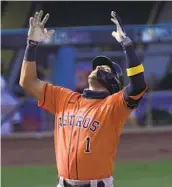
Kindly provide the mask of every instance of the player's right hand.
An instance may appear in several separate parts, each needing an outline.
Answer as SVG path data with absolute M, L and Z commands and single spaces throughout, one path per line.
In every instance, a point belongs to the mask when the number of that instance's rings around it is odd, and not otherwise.
M 48 15 L 47 13 L 43 19 L 42 18 L 43 14 L 43 13 L 42 9 L 40 12 L 35 12 L 35 13 L 34 17 L 30 17 L 29 23 L 28 40 L 33 40 L 31 41 L 37 42 L 39 43 L 51 38 L 53 35 L 55 31 L 53 30 L 46 31 L 48 30 L 44 27 L 49 17 L 49 13 Z M 42 20 L 41 22 L 41 18 Z

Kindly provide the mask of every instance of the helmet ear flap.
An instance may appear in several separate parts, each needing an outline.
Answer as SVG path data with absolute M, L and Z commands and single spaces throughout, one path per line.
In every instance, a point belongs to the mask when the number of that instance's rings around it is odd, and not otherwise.
M 122 87 L 123 89 L 124 83 L 124 79 L 123 72 L 121 68 L 117 63 L 113 62 L 112 63 L 112 69 L 114 70 L 111 70 L 115 73 L 118 80 L 118 83 L 121 91 Z

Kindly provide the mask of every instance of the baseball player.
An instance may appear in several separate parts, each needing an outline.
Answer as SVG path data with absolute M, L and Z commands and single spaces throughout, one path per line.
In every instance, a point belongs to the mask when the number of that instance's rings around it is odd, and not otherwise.
M 57 168 L 59 176 L 57 186 L 62 187 L 82 186 L 85 187 L 113 187 L 114 158 L 116 154 L 120 136 L 125 122 L 130 113 L 137 107 L 147 88 L 144 78 L 144 70 L 143 66 L 139 61 L 134 51 L 132 41 L 125 33 L 120 19 L 113 10 L 111 13 L 111 20 L 116 26 L 116 31 L 112 31 L 112 36 L 122 45 L 126 58 L 127 68 L 126 72 L 130 82 L 129 86 L 123 87 L 123 73 L 119 65 L 106 56 L 99 56 L 93 59 L 93 69 L 88 78 L 89 88 L 84 90 L 82 94 L 73 91 L 63 87 L 50 84 L 38 79 L 36 72 L 36 53 L 40 42 L 52 37 L 54 30 L 47 31 L 44 27 L 50 14 L 46 14 L 42 21 L 43 10 L 36 12 L 34 16 L 30 18 L 30 27 L 28 33 L 27 45 L 21 70 L 20 85 L 29 93 L 38 100 L 38 105 L 44 109 L 55 115 L 54 137 L 55 149 Z

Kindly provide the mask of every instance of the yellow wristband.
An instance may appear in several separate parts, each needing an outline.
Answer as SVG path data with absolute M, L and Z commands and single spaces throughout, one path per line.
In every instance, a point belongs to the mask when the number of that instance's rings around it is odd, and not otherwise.
M 140 73 L 144 72 L 144 68 L 142 64 L 139 65 L 135 67 L 126 69 L 127 73 L 127 76 L 133 76 Z

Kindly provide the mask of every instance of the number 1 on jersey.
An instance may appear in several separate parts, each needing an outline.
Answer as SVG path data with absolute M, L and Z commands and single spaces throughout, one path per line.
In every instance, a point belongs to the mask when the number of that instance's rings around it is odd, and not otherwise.
M 86 137 L 86 142 L 85 153 L 90 153 L 91 151 L 90 149 L 91 145 L 90 147 L 91 138 L 90 137 Z

